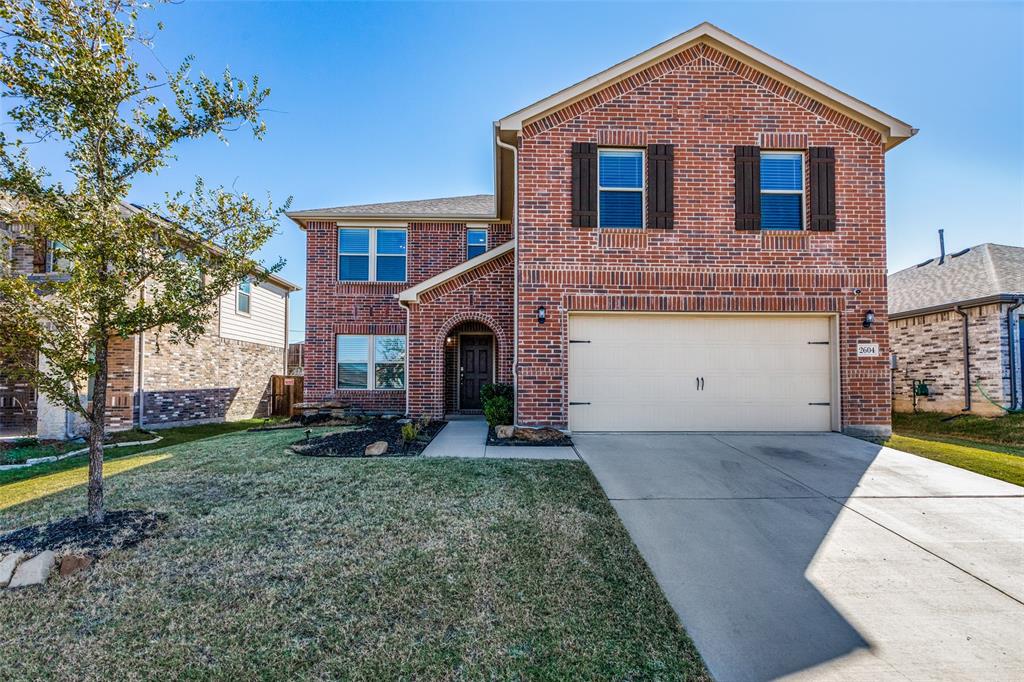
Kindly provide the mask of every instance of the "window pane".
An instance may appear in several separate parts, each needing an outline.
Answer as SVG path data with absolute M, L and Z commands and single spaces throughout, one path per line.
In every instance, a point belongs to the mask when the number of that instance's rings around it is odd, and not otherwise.
M 381 336 L 376 337 L 375 348 L 375 360 L 378 363 L 393 362 L 399 362 L 404 363 L 406 347 L 406 338 L 403 336 Z
M 369 336 L 337 336 L 337 387 L 341 389 L 346 388 L 363 389 L 367 388 L 368 369 Z
M 344 256 L 340 256 L 339 276 L 341 280 L 368 281 L 369 277 L 369 256 Z
M 375 387 L 379 389 L 399 389 L 404 388 L 404 378 L 405 368 L 404 364 L 384 363 L 386 364 L 377 364 L 375 368 Z
M 642 165 L 643 155 L 641 151 L 618 150 L 601 150 L 599 154 L 599 183 L 601 187 L 626 188 L 641 188 L 643 178 Z
M 249 295 L 239 292 L 237 299 L 237 312 L 242 313 L 248 314 L 250 311 L 250 299 Z
M 376 248 L 378 254 L 395 255 L 405 255 L 406 251 L 406 232 L 401 230 L 378 230 Z
M 801 217 L 802 207 L 801 194 L 761 194 L 761 227 L 767 229 L 792 229 L 797 230 L 802 229 L 802 222 Z
M 341 229 L 339 232 L 339 251 L 344 253 L 369 254 L 369 229 Z
M 405 256 L 378 256 L 376 263 L 376 281 L 404 282 L 406 278 L 406 260 Z
M 600 195 L 599 207 L 600 211 L 600 228 L 642 228 L 642 194 L 638 192 L 602 191 Z
M 481 254 L 487 251 L 487 240 L 488 234 L 486 230 L 469 230 L 467 234 L 467 258 L 472 258 Z
M 803 186 L 802 154 L 770 154 L 762 155 L 760 163 L 760 181 L 762 190 L 801 190 Z
M 240 292 L 243 292 L 248 295 L 251 291 L 251 282 L 247 280 L 243 280 L 243 281 L 239 283 L 238 288 Z

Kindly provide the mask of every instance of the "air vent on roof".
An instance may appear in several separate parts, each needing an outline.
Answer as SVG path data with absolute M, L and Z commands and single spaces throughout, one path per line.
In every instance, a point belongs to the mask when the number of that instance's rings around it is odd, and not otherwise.
M 971 248 L 967 248 L 955 253 L 949 255 L 950 258 L 955 258 L 963 255 L 969 252 Z

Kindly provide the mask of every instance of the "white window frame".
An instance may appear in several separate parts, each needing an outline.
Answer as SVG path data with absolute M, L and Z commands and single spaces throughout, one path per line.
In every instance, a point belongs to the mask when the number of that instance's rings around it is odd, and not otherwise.
M 408 282 L 409 270 L 409 244 L 408 229 L 401 227 L 376 227 L 338 226 L 337 231 L 337 276 L 339 282 L 348 283 L 358 283 L 377 282 L 377 256 L 392 257 L 398 257 L 398 254 L 377 254 L 377 232 L 386 231 L 402 232 L 405 236 L 406 245 L 405 262 L 405 277 L 401 280 L 386 280 L 381 283 L 388 284 L 399 284 Z M 366 256 L 368 260 L 368 280 L 361 280 L 342 279 L 341 274 L 341 256 Z M 368 253 L 341 252 L 341 230 L 367 230 L 369 234 L 368 241 Z
M 762 229 L 769 230 L 776 230 L 784 232 L 806 231 L 806 216 L 807 210 L 806 205 L 807 167 L 805 151 L 797 150 L 762 150 L 760 153 L 761 157 L 768 156 L 791 156 L 796 155 L 800 157 L 801 163 L 800 175 L 802 188 L 798 191 L 790 190 L 766 190 L 759 188 L 759 194 L 793 195 L 799 194 L 801 198 L 800 225 L 799 229 L 793 229 L 773 227 L 766 227 L 762 225 Z
M 469 260 L 472 258 L 469 254 L 470 242 L 470 234 L 476 232 L 482 232 L 484 235 L 484 249 L 483 253 L 486 253 L 489 249 L 489 232 L 487 228 L 475 228 L 468 228 L 466 232 L 466 259 Z
M 248 278 L 245 278 L 236 285 L 235 292 L 235 313 L 243 316 L 250 317 L 252 313 L 252 280 Z M 248 311 L 242 311 L 240 307 L 240 300 L 243 295 L 247 297 L 248 307 Z M 249 287 L 249 292 L 242 291 L 242 286 L 247 284 Z
M 599 147 L 597 151 L 597 182 L 598 186 L 597 193 L 597 223 L 598 229 L 622 230 L 627 229 L 646 229 L 647 213 L 647 203 L 646 199 L 647 175 L 646 149 L 629 147 Z M 603 188 L 600 183 L 600 171 L 601 155 L 602 151 L 620 151 L 639 152 L 641 156 L 641 169 L 642 175 L 640 188 Z M 601 193 L 611 191 L 635 193 L 639 191 L 641 195 L 641 227 L 602 227 L 600 211 L 601 201 L 600 202 Z
M 336 334 L 335 343 L 335 358 L 334 362 L 335 380 L 335 391 L 406 391 L 408 383 L 408 336 L 400 334 L 382 334 L 378 335 L 360 334 Z M 341 337 L 358 337 L 367 339 L 367 381 L 365 387 L 339 387 L 338 382 L 338 344 Z M 380 388 L 376 386 L 376 341 L 378 337 L 399 337 L 405 340 L 403 385 L 399 388 Z M 389 365 L 398 363 L 385 363 Z

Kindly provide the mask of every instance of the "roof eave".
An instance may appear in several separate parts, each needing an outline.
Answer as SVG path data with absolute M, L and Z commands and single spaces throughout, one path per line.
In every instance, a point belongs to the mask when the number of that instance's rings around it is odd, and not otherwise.
M 509 252 L 516 248 L 516 240 L 512 239 L 496 247 L 405 290 L 394 295 L 396 299 L 403 304 L 419 302 L 419 296 L 453 279 Z
M 976 298 L 950 302 L 911 310 L 889 313 L 888 317 L 890 321 L 954 310 L 957 307 L 967 308 L 996 303 L 1010 303 L 1024 298 L 1024 294 L 1003 293 L 984 296 Z
M 384 215 L 378 214 L 348 215 L 338 215 L 301 212 L 303 213 L 285 213 L 287 217 L 297 224 L 301 229 L 305 230 L 308 222 L 314 221 L 335 222 L 366 222 L 387 223 L 440 222 L 454 223 L 477 222 L 498 223 L 503 221 L 495 214 L 479 215 Z

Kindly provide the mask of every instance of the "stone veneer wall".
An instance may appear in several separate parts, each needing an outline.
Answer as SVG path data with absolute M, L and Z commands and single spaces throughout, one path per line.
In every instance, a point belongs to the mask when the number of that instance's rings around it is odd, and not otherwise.
M 145 336 L 143 365 L 144 425 L 150 427 L 163 425 L 244 419 L 268 415 L 270 407 L 270 376 L 283 373 L 285 348 L 221 338 L 215 330 L 200 337 L 194 346 L 172 343 L 165 337 L 150 333 Z
M 960 413 L 964 405 L 964 393 L 962 347 L 962 317 L 953 310 L 890 321 L 890 345 L 897 358 L 898 367 L 893 372 L 893 407 L 895 411 L 908 412 L 913 410 L 912 385 L 914 378 L 927 384 L 930 394 L 917 399 L 917 410 Z M 991 399 L 1007 406 L 1010 398 L 1007 330 L 1005 322 L 1006 305 L 993 304 L 964 310 L 969 315 L 969 351 L 971 378 L 972 413 L 987 415 L 1004 414 L 1002 410 L 991 404 L 979 390 L 978 384 Z

